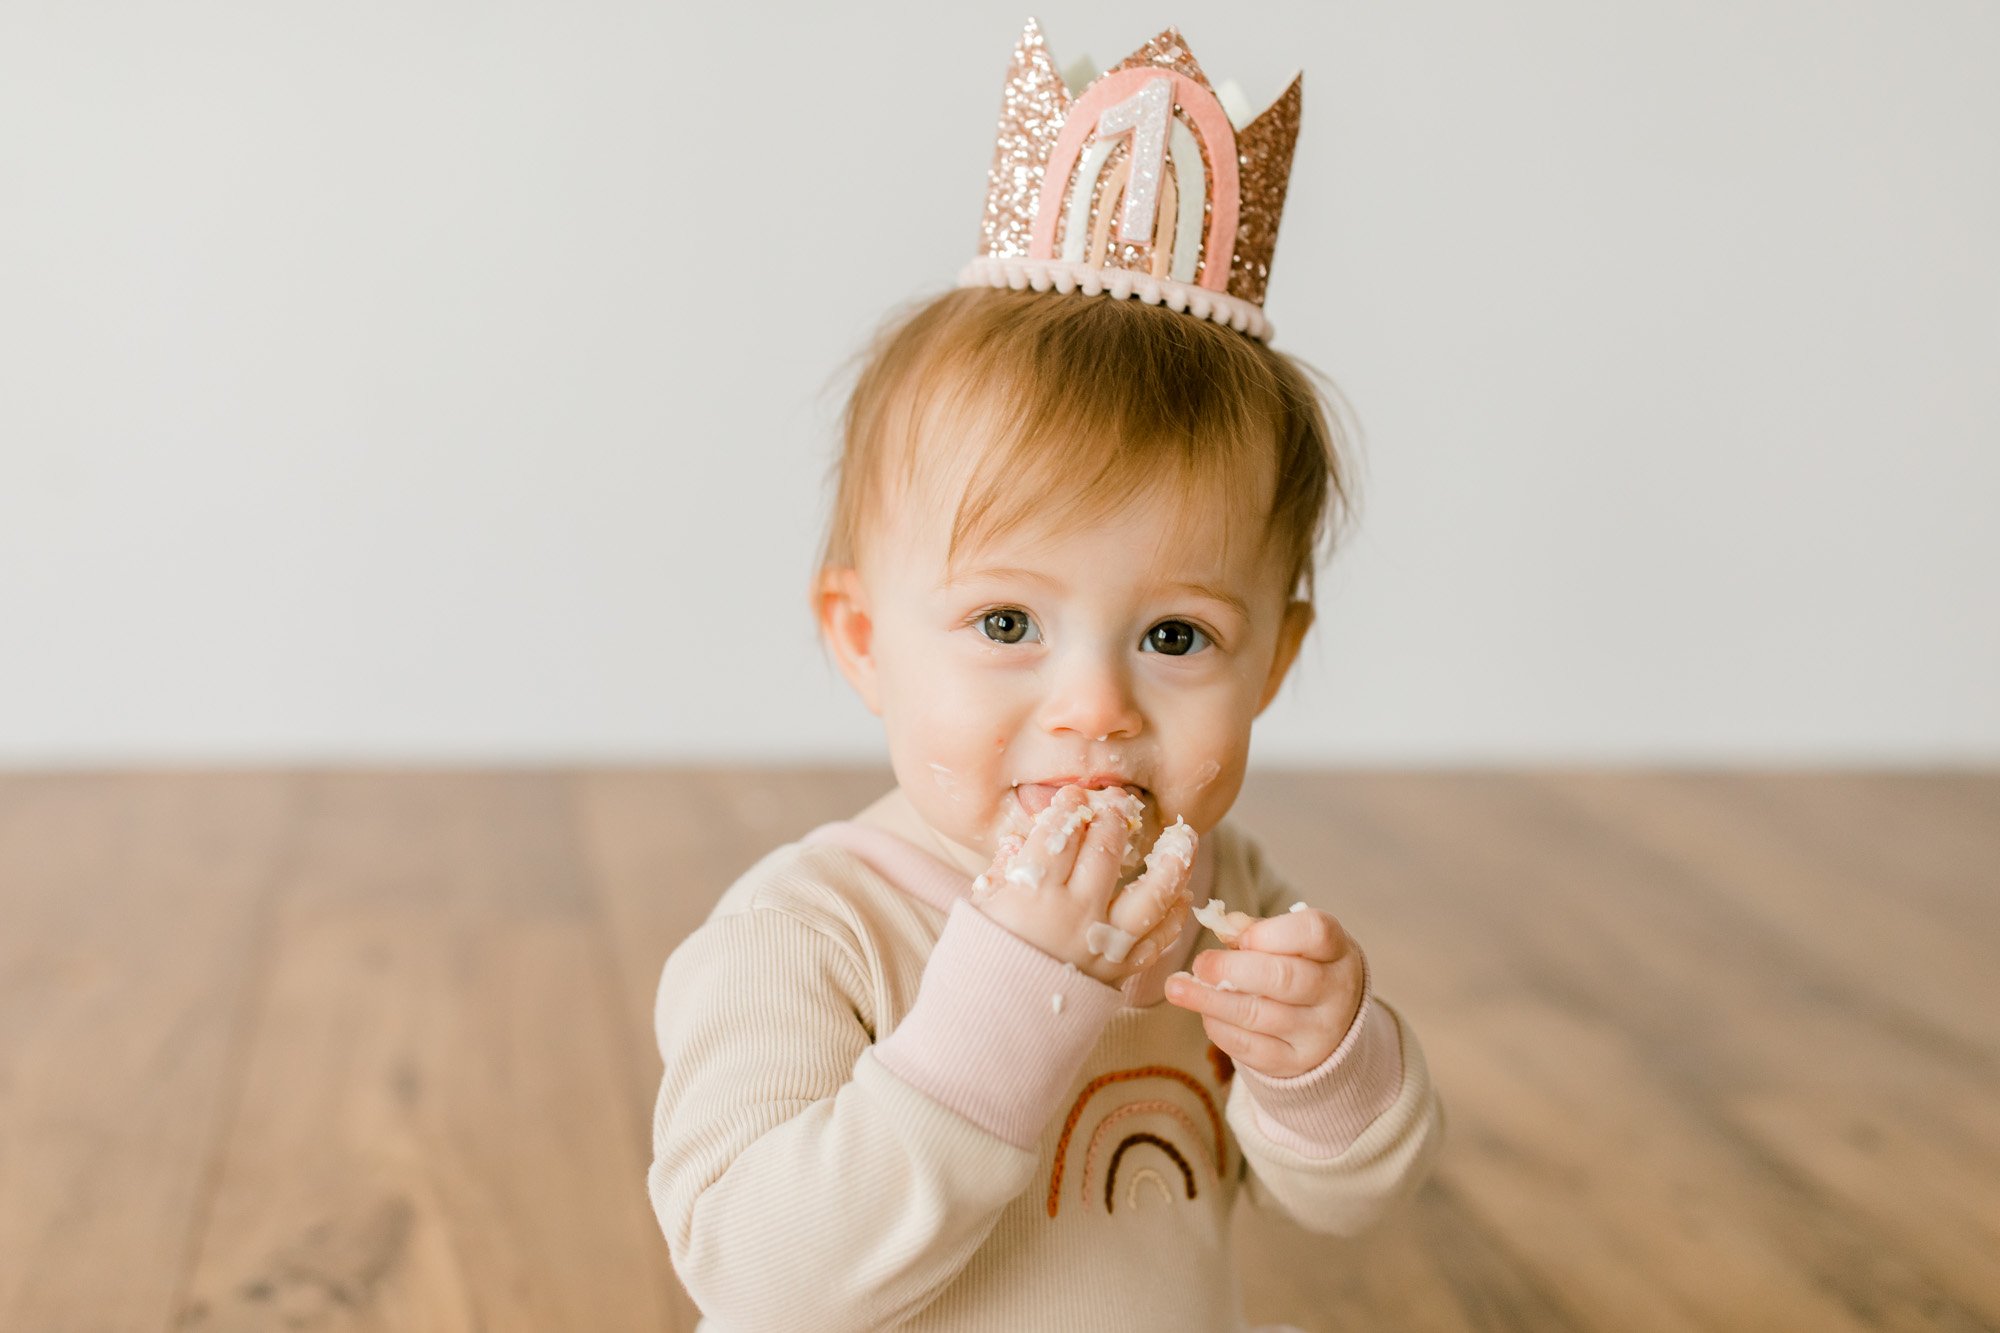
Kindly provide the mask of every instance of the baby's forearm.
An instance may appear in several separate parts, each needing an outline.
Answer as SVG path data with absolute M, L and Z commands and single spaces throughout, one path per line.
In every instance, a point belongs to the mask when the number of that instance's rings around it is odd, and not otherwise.
M 962 901 L 954 906 L 926 965 L 916 1000 L 899 1025 L 877 1046 L 876 1057 L 892 1072 L 995 1135 L 1025 1149 L 1033 1147 L 1066 1100 L 1074 1078 L 1104 1028 L 1123 1003 L 1122 992 L 1052 958 Z

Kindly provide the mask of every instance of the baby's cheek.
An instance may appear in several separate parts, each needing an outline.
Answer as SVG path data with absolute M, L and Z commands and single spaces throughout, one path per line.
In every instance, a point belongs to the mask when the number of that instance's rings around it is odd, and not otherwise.
M 1006 784 L 995 773 L 995 750 L 987 749 L 985 733 L 953 734 L 942 719 L 933 721 L 915 720 L 893 758 L 906 792 L 932 826 L 966 847 L 991 852 L 996 832 L 1005 824 L 1002 797 L 1012 800 Z
M 1190 770 L 1184 773 L 1170 793 L 1174 807 L 1162 813 L 1170 820 L 1173 814 L 1179 814 L 1198 829 L 1210 829 L 1231 809 L 1243 779 L 1245 755 L 1221 753 L 1200 761 Z

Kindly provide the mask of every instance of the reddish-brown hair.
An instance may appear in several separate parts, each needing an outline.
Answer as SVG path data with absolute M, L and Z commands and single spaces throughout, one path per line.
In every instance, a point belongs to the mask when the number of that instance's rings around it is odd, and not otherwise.
M 1130 298 L 963 287 L 894 311 L 855 359 L 860 368 L 844 410 L 842 444 L 830 477 L 834 498 L 817 572 L 858 564 L 865 539 L 883 504 L 914 494 L 942 471 L 965 477 L 953 510 L 948 557 L 1030 520 L 1082 524 L 1160 486 L 1180 501 L 1181 523 L 1216 515 L 1219 507 L 1185 502 L 1220 497 L 1224 524 L 1231 510 L 1259 525 L 1290 567 L 1287 595 L 1311 602 L 1321 545 L 1330 554 L 1353 511 L 1354 489 L 1338 390 L 1304 363 L 1218 323 Z M 953 453 L 954 441 L 977 437 L 978 458 Z M 976 433 L 953 429 L 976 418 Z

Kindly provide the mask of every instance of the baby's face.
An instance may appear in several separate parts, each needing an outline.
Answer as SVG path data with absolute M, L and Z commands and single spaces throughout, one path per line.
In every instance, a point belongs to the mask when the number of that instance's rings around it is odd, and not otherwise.
M 1009 533 L 944 568 L 950 506 L 903 504 L 876 533 L 850 585 L 867 621 L 865 652 L 829 629 L 844 670 L 885 726 L 897 782 L 931 828 L 960 848 L 969 871 L 991 859 L 1001 832 L 1022 826 L 1065 782 L 1128 786 L 1146 805 L 1140 849 L 1178 816 L 1204 834 L 1224 816 L 1241 788 L 1252 723 L 1279 686 L 1310 620 L 1309 607 L 1286 601 L 1287 574 L 1262 547 L 1262 529 L 1240 534 L 1230 550 L 1214 537 L 1163 545 L 1168 516 L 1159 503 L 1141 500 L 1081 531 Z

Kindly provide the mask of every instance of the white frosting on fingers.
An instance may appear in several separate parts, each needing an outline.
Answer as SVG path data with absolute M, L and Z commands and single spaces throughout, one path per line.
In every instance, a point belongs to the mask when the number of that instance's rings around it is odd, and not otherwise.
M 1085 932 L 1085 944 L 1092 953 L 1105 958 L 1110 963 L 1120 963 L 1125 961 L 1137 937 L 1108 923 L 1099 921 L 1090 923 Z

